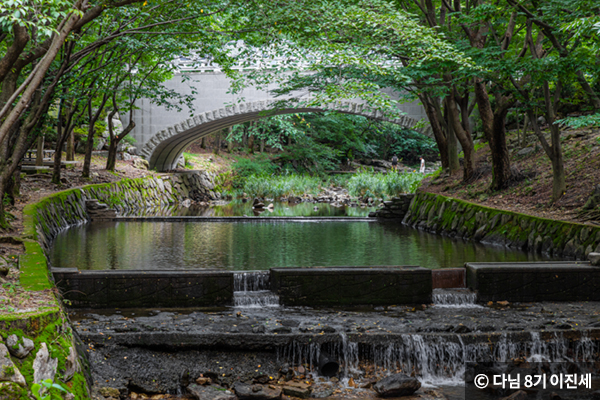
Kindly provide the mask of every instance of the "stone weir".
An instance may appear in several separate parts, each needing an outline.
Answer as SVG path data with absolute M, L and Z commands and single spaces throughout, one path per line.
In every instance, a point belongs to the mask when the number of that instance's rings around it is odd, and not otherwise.
M 413 199 L 403 220 L 404 224 L 426 231 L 442 235 L 476 241 L 486 244 L 497 245 L 546 254 L 562 258 L 583 260 L 587 259 L 590 253 L 600 253 L 600 227 L 589 225 L 547 219 L 485 207 L 464 201 L 419 191 Z
M 204 307 L 232 305 L 237 288 L 235 282 L 239 275 L 255 276 L 266 280 L 262 288 L 279 297 L 279 304 L 286 306 L 343 306 L 409 304 L 431 303 L 433 287 L 432 283 L 434 272 L 426 268 L 403 266 L 368 266 L 358 267 L 275 268 L 268 271 L 240 272 L 209 270 L 193 271 L 81 271 L 74 269 L 53 268 L 52 273 L 58 287 L 73 308 L 154 307 Z

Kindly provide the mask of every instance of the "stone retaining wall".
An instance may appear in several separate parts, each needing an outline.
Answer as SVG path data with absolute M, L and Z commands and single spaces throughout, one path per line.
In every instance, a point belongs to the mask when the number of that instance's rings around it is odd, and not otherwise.
M 584 260 L 592 252 L 600 252 L 600 228 L 590 225 L 551 220 L 482 206 L 460 200 L 429 193 L 420 192 L 414 198 L 403 220 L 404 224 L 426 231 L 447 236 L 477 241 L 486 244 L 500 245 L 513 248 L 547 254 L 558 257 Z
M 133 211 L 153 207 L 159 207 L 182 202 L 187 199 L 202 201 L 219 198 L 214 191 L 213 175 L 203 171 L 191 171 L 169 175 L 165 175 L 134 179 L 125 179 L 115 183 L 91 185 L 62 192 L 46 197 L 41 201 L 26 208 L 24 212 L 28 219 L 26 235 L 30 238 L 38 240 L 45 250 L 49 249 L 50 243 L 59 232 L 71 226 L 85 222 L 90 219 L 86 207 L 86 200 L 97 200 L 120 212 L 127 211 Z
M 405 194 L 397 197 L 393 197 L 390 201 L 385 201 L 383 208 L 369 214 L 369 217 L 402 219 L 404 218 L 415 195 L 413 194 Z

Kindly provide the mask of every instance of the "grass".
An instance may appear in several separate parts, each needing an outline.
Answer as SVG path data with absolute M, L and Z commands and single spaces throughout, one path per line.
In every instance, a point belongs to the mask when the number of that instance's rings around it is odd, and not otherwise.
M 378 173 L 361 172 L 352 176 L 348 182 L 348 188 L 350 195 L 358 197 L 366 197 L 381 198 L 392 197 L 404 193 L 414 193 L 419 186 L 421 182 L 426 175 L 419 173 L 400 173 L 402 174 L 390 173 L 386 174 Z
M 418 173 L 404 173 L 400 174 L 392 173 L 387 174 L 367 172 L 362 172 L 349 176 L 335 175 L 324 179 L 317 176 L 301 175 L 297 174 L 275 175 L 263 174 L 251 175 L 239 180 L 238 188 L 229 190 L 224 193 L 236 198 L 244 194 L 249 197 L 272 198 L 277 198 L 293 196 L 301 196 L 305 194 L 318 195 L 326 187 L 334 186 L 347 188 L 351 196 L 358 197 L 389 198 L 402 193 L 414 193 L 425 175 Z
M 252 197 L 273 198 L 278 198 L 286 196 L 300 196 L 306 193 L 315 195 L 319 193 L 322 183 L 321 178 L 312 176 L 304 175 L 288 174 L 290 175 L 251 175 L 243 180 L 241 188 L 235 189 L 228 193 L 234 197 L 238 197 L 244 193 L 248 196 Z

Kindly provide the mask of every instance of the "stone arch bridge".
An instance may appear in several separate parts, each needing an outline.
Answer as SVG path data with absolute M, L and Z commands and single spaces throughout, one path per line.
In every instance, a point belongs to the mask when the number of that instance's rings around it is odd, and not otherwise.
M 423 107 L 416 102 L 401 104 L 400 109 L 405 115 L 397 119 L 392 120 L 385 118 L 380 111 L 369 111 L 362 100 L 334 102 L 323 107 L 278 109 L 265 115 L 265 111 L 273 110 L 273 104 L 276 100 L 269 92 L 248 88 L 236 96 L 229 93 L 230 83 L 225 74 L 218 71 L 185 73 L 187 79 L 183 79 L 182 74 L 177 74 L 165 84 L 167 88 L 186 95 L 194 94 L 194 113 L 191 118 L 188 110 L 176 111 L 152 104 L 148 99 L 142 99 L 136 103 L 137 108 L 132 115 L 136 125 L 131 135 L 135 140 L 141 156 L 148 160 L 151 169 L 166 171 L 176 168 L 178 159 L 187 146 L 204 136 L 234 125 L 268 116 L 304 112 L 338 111 L 381 120 L 386 120 L 431 136 L 430 128 L 415 128 L 418 122 L 426 117 Z

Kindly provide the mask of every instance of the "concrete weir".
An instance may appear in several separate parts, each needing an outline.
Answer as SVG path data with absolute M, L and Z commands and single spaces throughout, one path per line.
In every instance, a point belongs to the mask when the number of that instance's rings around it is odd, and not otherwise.
M 280 302 L 285 305 L 296 306 L 324 306 L 363 305 L 422 304 L 431 302 L 432 284 L 432 274 L 430 270 L 416 266 L 400 266 L 396 267 L 378 266 L 356 267 L 271 268 L 271 280 L 272 290 L 279 294 Z
M 588 301 L 600 301 L 600 268 L 591 266 L 589 262 L 529 262 L 527 263 L 466 263 L 467 286 L 476 293 L 478 302 L 498 301 L 521 302 L 528 302 L 551 301 L 557 302 Z
M 243 272 L 205 270 L 201 271 L 81 271 L 76 269 L 53 268 L 52 272 L 57 285 L 74 308 L 149 307 L 200 307 L 232 305 L 235 291 L 234 276 Z M 422 304 L 431 302 L 432 288 L 432 271 L 426 268 L 401 266 L 361 267 L 272 268 L 269 273 L 270 290 L 279 296 L 282 305 L 328 306 L 355 305 Z

